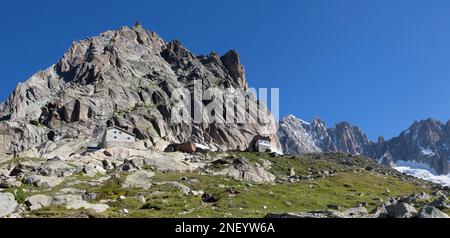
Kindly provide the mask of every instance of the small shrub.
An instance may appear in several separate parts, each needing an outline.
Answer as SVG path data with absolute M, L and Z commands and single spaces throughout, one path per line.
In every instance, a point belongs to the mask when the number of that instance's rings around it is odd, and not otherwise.
M 27 197 L 27 195 L 23 189 L 22 188 L 18 188 L 15 193 L 15 200 L 19 203 L 24 204 Z

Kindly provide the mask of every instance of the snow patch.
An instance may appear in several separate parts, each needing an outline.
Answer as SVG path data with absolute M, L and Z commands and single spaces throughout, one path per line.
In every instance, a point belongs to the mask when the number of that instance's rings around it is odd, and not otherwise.
M 432 173 L 437 174 L 435 170 L 433 169 L 427 164 L 419 162 L 412 160 L 414 161 L 407 161 L 399 160 L 395 162 L 395 166 L 402 167 L 408 167 L 416 169 L 420 169 L 429 171 Z
M 429 181 L 435 183 L 440 184 L 444 186 L 450 187 L 450 175 L 436 175 L 425 169 L 413 168 L 406 166 L 397 166 L 393 168 L 402 173 L 409 175 Z
M 430 157 L 434 156 L 435 154 L 431 149 L 427 148 L 421 148 L 421 150 L 422 154 Z
M 288 115 L 286 118 L 288 118 L 292 120 L 296 120 L 302 124 L 308 125 L 309 127 L 310 123 L 303 120 L 299 118 L 298 118 L 295 116 L 291 114 L 292 115 Z

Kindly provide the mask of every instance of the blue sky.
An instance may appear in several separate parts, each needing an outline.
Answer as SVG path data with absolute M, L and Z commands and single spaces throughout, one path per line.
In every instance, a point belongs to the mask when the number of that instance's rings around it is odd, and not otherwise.
M 293 114 L 308 121 L 318 115 L 331 126 L 338 121 L 346 120 L 363 128 L 372 140 L 382 134 L 388 138 L 397 135 L 414 121 L 431 117 L 446 121 L 450 118 L 450 13 L 450 2 L 443 0 L 328 0 L 240 1 L 234 0 L 220 1 L 176 1 L 172 0 L 144 1 L 63 1 L 11 1 L 3 2 L 0 11 L 1 36 L 0 41 L 0 81 L 0 100 L 4 100 L 19 81 L 24 81 L 34 73 L 55 63 L 71 45 L 72 41 L 99 34 L 104 31 L 130 25 L 139 20 L 145 28 L 156 32 L 166 40 L 179 39 L 196 54 L 206 54 L 212 51 L 222 53 L 233 48 L 239 52 L 246 67 L 248 80 L 252 87 L 280 87 L 282 115 Z

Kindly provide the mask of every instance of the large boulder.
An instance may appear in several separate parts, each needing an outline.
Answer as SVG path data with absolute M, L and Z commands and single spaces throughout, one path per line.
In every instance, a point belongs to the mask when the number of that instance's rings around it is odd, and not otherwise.
M 441 209 L 446 209 L 450 208 L 450 204 L 448 199 L 447 196 L 443 195 L 441 196 L 429 204 L 431 206 Z
M 267 214 L 265 218 L 273 219 L 286 218 L 309 218 L 307 219 L 316 218 L 349 218 L 351 217 L 341 212 L 330 210 L 326 210 L 328 211 L 322 211 L 302 212 L 292 212 L 280 214 L 272 213 Z
M 65 177 L 73 175 L 76 171 L 75 167 L 61 160 L 56 158 L 57 159 L 52 159 L 47 161 L 37 168 L 37 169 L 36 173 L 43 176 L 58 177 Z
M 368 210 L 365 207 L 361 206 L 357 206 L 359 207 L 351 208 L 350 208 L 344 211 L 343 213 L 348 216 L 353 217 L 360 217 L 368 214 Z
M 50 206 L 52 202 L 53 198 L 49 196 L 40 194 L 39 195 L 35 195 L 27 198 L 25 202 L 25 203 L 30 211 L 34 211 L 37 210 Z
M 63 182 L 64 180 L 61 178 L 53 177 L 49 177 L 33 174 L 29 174 L 24 177 L 23 182 L 26 184 L 31 185 L 42 188 L 52 188 L 57 186 Z
M 266 171 L 264 167 L 257 164 L 250 163 L 247 159 L 243 158 L 235 159 L 233 163 L 230 167 L 218 172 L 215 172 L 214 175 L 223 175 L 231 177 L 237 180 L 247 181 L 251 182 L 260 183 L 270 183 L 275 182 L 276 176 L 267 171 Z
M 399 201 L 401 202 L 410 203 L 414 203 L 420 201 L 427 201 L 431 199 L 431 196 L 424 192 L 420 192 L 422 193 L 415 193 L 405 197 L 400 198 Z
M 419 218 L 450 218 L 447 214 L 432 206 L 427 206 L 422 209 L 421 210 L 417 216 Z
M 124 182 L 122 186 L 124 187 L 122 188 L 127 188 L 134 187 L 148 189 L 152 186 L 152 178 L 155 174 L 154 172 L 143 170 L 134 173 L 128 176 L 127 177 Z
M 167 181 L 163 182 L 158 182 L 154 184 L 159 185 L 169 185 L 174 187 L 186 195 L 188 195 L 191 191 L 191 189 L 187 186 L 175 181 Z
M 84 209 L 97 213 L 102 213 L 106 211 L 109 207 L 108 205 L 104 204 L 93 204 L 83 200 L 83 197 L 80 195 L 57 195 L 53 198 L 52 203 L 52 205 L 60 206 L 63 205 L 68 209 L 78 210 L 80 209 Z
M 0 188 L 16 188 L 21 186 L 21 182 L 17 180 L 14 178 L 0 178 Z
M 0 193 L 0 218 L 7 216 L 17 211 L 18 207 L 18 203 L 15 200 L 15 198 L 13 194 L 11 193 Z
M 13 177 L 19 177 L 25 174 L 33 171 L 37 169 L 36 168 L 40 166 L 41 162 L 33 160 L 28 160 L 26 161 L 22 161 L 14 165 L 13 169 L 11 170 L 9 175 Z
M 389 217 L 394 218 L 411 218 L 415 216 L 418 212 L 417 211 L 414 207 L 409 204 L 402 202 L 397 202 L 399 203 L 392 204 L 385 207 L 386 210 Z
M 115 164 L 123 170 L 137 170 L 142 169 L 145 167 L 151 167 L 160 172 L 181 172 L 194 171 L 205 166 L 207 163 L 197 160 L 195 156 L 181 153 L 167 153 L 150 150 L 144 150 L 121 147 L 114 147 L 107 150 L 101 150 L 86 156 L 92 160 L 105 161 L 103 165 L 110 165 Z
M 5 155 L 17 156 L 21 152 L 27 149 L 35 147 L 45 142 L 47 138 L 46 139 L 47 130 L 44 128 L 35 126 L 28 123 L 28 121 L 21 122 L 9 121 L 0 121 L 0 159 Z

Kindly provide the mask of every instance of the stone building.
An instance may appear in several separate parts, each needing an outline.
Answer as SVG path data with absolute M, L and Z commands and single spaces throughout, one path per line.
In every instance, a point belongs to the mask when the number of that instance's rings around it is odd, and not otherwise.
M 132 144 L 136 141 L 136 138 L 134 134 L 116 126 L 112 126 L 114 127 L 108 127 L 105 132 L 101 146 L 101 147 L 106 148 L 118 146 L 126 147 Z

